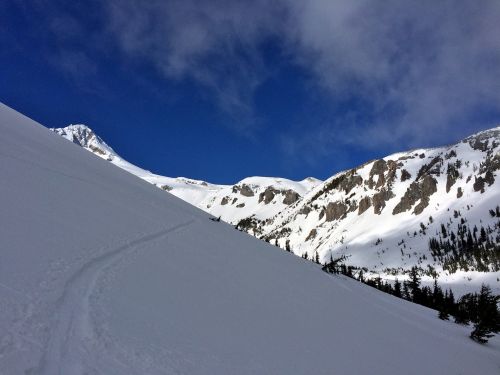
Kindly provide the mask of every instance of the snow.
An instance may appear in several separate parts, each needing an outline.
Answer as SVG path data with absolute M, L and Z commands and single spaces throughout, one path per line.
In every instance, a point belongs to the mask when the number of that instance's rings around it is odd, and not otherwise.
M 393 297 L 351 280 L 324 274 L 318 267 L 245 234 L 222 222 L 211 222 L 207 214 L 68 142 L 6 106 L 0 104 L 0 250 L 0 373 L 5 374 L 95 374 L 353 374 L 368 373 L 401 374 L 498 374 L 500 370 L 500 341 L 496 339 L 483 346 L 469 340 L 467 328 L 439 320 L 435 311 Z
M 70 125 L 64 128 L 55 128 L 50 130 L 83 147 L 94 154 L 131 173 L 212 214 L 220 217 L 225 221 L 236 225 L 241 219 L 254 216 L 262 220 L 273 217 L 287 206 L 281 202 L 284 196 L 280 195 L 269 204 L 259 202 L 259 194 L 271 187 L 281 191 L 292 190 L 302 196 L 322 182 L 310 176 L 301 181 L 297 181 L 276 177 L 261 177 L 257 176 L 245 178 L 233 185 L 220 185 L 183 177 L 172 178 L 155 174 L 130 163 L 121 157 L 86 125 Z M 256 194 L 252 197 L 247 197 L 232 191 L 235 186 L 249 185 Z M 225 197 L 230 203 L 226 205 L 220 204 Z
M 285 241 L 289 240 L 292 251 L 299 255 L 307 253 L 310 259 L 317 251 L 321 261 L 328 261 L 331 257 L 348 256 L 348 264 L 361 267 L 366 267 L 384 279 L 394 279 L 386 272 L 387 268 L 407 270 L 416 264 L 424 269 L 431 264 L 439 274 L 438 282 L 445 288 L 452 288 L 456 296 L 469 292 L 477 292 L 483 282 L 489 284 L 496 294 L 500 294 L 500 272 L 481 273 L 473 270 L 450 275 L 434 262 L 428 248 L 429 237 L 436 237 L 440 232 L 441 223 L 448 224 L 450 229 L 455 231 L 460 220 L 464 218 L 470 227 L 493 226 L 497 219 L 490 217 L 488 211 L 499 204 L 500 186 L 498 172 L 494 184 L 486 188 L 484 193 L 473 191 L 473 181 L 467 182 L 467 176 L 477 174 L 477 168 L 484 160 L 486 153 L 480 150 L 474 150 L 466 141 L 444 148 L 420 149 L 389 155 L 384 160 L 397 160 L 413 177 L 402 182 L 399 169 L 392 188 L 394 197 L 388 201 L 380 214 L 376 214 L 371 207 L 360 215 L 357 210 L 347 213 L 345 217 L 328 223 L 318 214 L 329 202 L 344 202 L 350 198 L 358 200 L 365 196 L 373 196 L 377 191 L 369 188 L 364 184 L 356 186 L 347 194 L 338 188 L 316 197 L 329 183 L 347 172 L 340 172 L 309 191 L 297 205 L 287 207 L 276 216 L 266 222 L 261 229 L 263 233 L 278 235 L 284 229 L 289 229 L 289 234 L 280 238 L 280 246 L 284 246 Z M 444 160 L 440 176 L 434 176 L 437 181 L 437 192 L 430 196 L 430 203 L 420 215 L 414 215 L 413 209 L 396 215 L 392 214 L 394 208 L 414 180 L 423 164 L 428 162 L 440 155 Z M 463 162 L 459 172 L 464 176 L 459 178 L 447 194 L 446 190 L 446 165 L 459 159 Z M 367 182 L 373 161 L 356 168 L 355 173 Z M 307 214 L 301 214 L 301 210 L 312 201 L 318 208 Z M 496 145 L 492 150 L 493 154 L 500 152 L 499 139 L 496 139 Z M 447 159 L 443 157 L 452 150 L 458 155 Z M 457 187 L 462 188 L 463 196 L 457 200 Z M 314 229 L 317 233 L 315 238 L 308 239 L 308 234 Z M 478 134 L 492 134 L 500 128 L 495 128 Z M 422 222 L 426 227 L 426 234 L 419 233 Z M 462 214 L 457 218 L 453 216 L 455 210 Z M 428 258 L 419 262 L 419 258 L 424 256 Z M 425 154 L 423 160 L 418 156 Z M 399 279 L 405 278 L 400 274 Z M 433 223 L 429 219 L 432 215 Z
M 307 215 L 299 214 L 302 208 L 333 180 L 349 172 L 341 171 L 324 182 L 311 177 L 299 182 L 277 177 L 248 177 L 233 185 L 218 185 L 182 177 L 175 178 L 159 176 L 129 163 L 122 158 L 86 125 L 71 125 L 65 128 L 52 130 L 123 169 L 163 189 L 229 223 L 236 224 L 243 219 L 251 217 L 261 221 L 262 225 L 248 232 L 259 237 L 278 232 L 279 244 L 283 248 L 288 239 L 294 253 L 300 256 L 307 253 L 310 258 L 317 252 L 324 263 L 332 256 L 348 255 L 348 264 L 368 268 L 372 271 L 366 275 L 379 276 L 386 280 L 392 280 L 393 276 L 387 269 L 400 270 L 399 279 L 406 279 L 402 272 L 416 265 L 425 268 L 430 264 L 439 274 L 438 282 L 444 287 L 453 289 L 456 296 L 478 291 L 483 282 L 491 286 L 495 293 L 500 293 L 500 272 L 481 273 L 473 270 L 452 275 L 442 270 L 441 265 L 433 260 L 427 247 L 429 237 L 439 233 L 441 223 L 450 224 L 450 229 L 454 230 L 461 219 L 465 218 L 470 226 L 493 225 L 494 221 L 487 212 L 497 205 L 500 194 L 500 186 L 498 182 L 481 193 L 473 191 L 472 183 L 467 181 L 467 176 L 476 174 L 476 168 L 484 161 L 485 152 L 471 148 L 469 143 L 475 136 L 484 140 L 489 137 L 489 145 L 497 144 L 493 152 L 500 152 L 496 132 L 500 132 L 500 127 L 476 134 L 457 144 L 440 148 L 416 149 L 387 156 L 384 160 L 397 160 L 413 177 L 401 182 L 401 170 L 397 171 L 395 183 L 391 186 L 395 197 L 388 201 L 381 214 L 375 214 L 371 208 L 359 216 L 356 211 L 348 213 L 345 218 L 329 223 L 320 218 L 320 210 L 330 202 L 342 202 L 350 198 L 342 191 L 334 190 L 314 201 L 317 210 Z M 441 168 L 441 176 L 437 176 L 437 192 L 431 196 L 430 205 L 419 215 L 412 214 L 412 210 L 395 215 L 391 213 L 424 164 L 439 156 L 445 159 Z M 463 161 L 459 173 L 463 176 L 457 180 L 450 192 L 446 193 L 446 166 L 458 160 Z M 356 186 L 352 191 L 355 200 L 364 196 L 373 196 L 378 190 L 364 186 Z M 357 168 L 356 172 L 364 181 L 368 180 L 373 164 L 372 160 Z M 283 199 L 288 189 L 301 195 L 297 203 L 285 204 Z M 260 195 L 270 188 L 278 192 L 269 203 L 263 202 Z M 243 185 L 252 190 L 253 196 L 241 194 L 239 190 Z M 463 190 L 463 196 L 459 199 L 455 198 L 458 186 Z M 421 222 L 427 226 L 427 234 L 420 234 Z M 290 229 L 290 234 L 281 235 L 281 229 Z M 316 238 L 308 238 L 313 229 L 317 232 Z M 462 213 L 457 219 L 452 214 L 455 210 Z M 445 157 L 452 149 L 457 156 Z M 434 218 L 434 223 L 429 222 L 430 215 Z M 373 181 L 379 180 L 376 174 Z

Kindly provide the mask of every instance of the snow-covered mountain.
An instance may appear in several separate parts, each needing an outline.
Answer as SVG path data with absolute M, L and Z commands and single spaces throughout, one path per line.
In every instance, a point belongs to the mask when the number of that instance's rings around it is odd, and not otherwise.
M 170 192 L 193 205 L 197 205 L 227 186 L 210 184 L 204 181 L 196 180 L 182 177 L 174 178 L 157 175 L 134 165 L 128 162 L 121 157 L 86 125 L 79 124 L 77 125 L 70 125 L 64 128 L 56 128 L 51 130 L 72 142 L 84 148 L 98 156 L 131 173 L 162 189 Z
M 348 264 L 365 268 L 386 278 L 400 277 L 413 266 L 421 267 L 427 275 L 427 281 L 432 281 L 433 276 L 439 275 L 441 283 L 462 284 L 467 289 L 477 289 L 482 282 L 487 282 L 500 293 L 500 260 L 500 128 L 494 128 L 471 136 L 456 144 L 440 148 L 415 150 L 394 154 L 337 174 L 313 189 L 299 201 L 269 220 L 250 223 L 253 227 L 247 229 L 272 242 L 277 241 L 281 247 L 289 247 L 295 254 L 312 258 L 317 254 L 323 262 L 346 255 Z
M 314 187 L 318 185 L 321 181 L 311 177 L 298 182 L 282 178 L 260 177 L 253 177 L 247 178 L 233 185 L 218 185 L 182 177 L 174 178 L 157 175 L 136 166 L 128 162 L 121 157 L 88 127 L 84 125 L 71 125 L 64 128 L 50 129 L 65 138 L 139 177 L 216 216 L 220 216 L 224 221 L 234 224 L 245 218 L 254 217 L 260 220 L 265 220 L 274 216 L 299 199 Z
M 245 179 L 234 185 L 216 185 L 184 178 L 172 178 L 155 175 L 126 162 L 87 127 L 80 125 L 72 125 L 65 128 L 52 130 L 77 144 L 202 209 L 258 237 L 311 259 L 317 255 L 322 262 L 345 255 L 348 264 L 364 268 L 368 275 L 379 275 L 386 279 L 403 278 L 412 266 L 419 266 L 424 271 L 424 282 L 432 283 L 434 276 L 439 276 L 439 281 L 459 293 L 477 290 L 482 282 L 487 283 L 500 294 L 500 224 L 496 211 L 500 201 L 500 181 L 498 177 L 500 166 L 500 127 L 473 135 L 454 145 L 431 149 L 420 149 L 394 154 L 337 174 L 323 182 L 311 177 L 299 182 L 278 178 L 253 177 Z M 460 236 L 467 240 L 469 229 L 479 250 L 474 256 L 470 246 L 462 246 Z M 440 243 L 430 248 L 430 240 Z M 487 234 L 481 237 L 482 228 Z
M 320 272 L 319 267 L 245 234 L 222 222 L 212 222 L 206 213 L 67 142 L 33 121 L 0 104 L 0 284 L 0 373 L 5 374 L 323 374 L 498 374 L 500 367 L 500 343 L 496 337 L 486 345 L 479 345 L 468 338 L 468 328 L 438 319 L 435 311 L 388 295 L 353 280 Z

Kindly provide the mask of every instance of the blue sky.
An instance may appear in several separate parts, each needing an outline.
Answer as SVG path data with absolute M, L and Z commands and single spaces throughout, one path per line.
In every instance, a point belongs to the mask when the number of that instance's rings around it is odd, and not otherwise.
M 251 175 L 278 176 L 297 179 L 313 176 L 324 179 L 336 172 L 396 151 L 451 143 L 471 133 L 500 124 L 500 1 L 421 1 L 340 1 L 315 0 L 303 2 L 289 0 L 265 1 L 188 0 L 160 1 L 109 0 L 72 2 L 53 0 L 8 0 L 0 3 L 0 100 L 47 126 L 60 127 L 72 123 L 85 123 L 96 131 L 121 155 L 131 162 L 162 175 L 191 177 L 218 183 L 232 183 Z

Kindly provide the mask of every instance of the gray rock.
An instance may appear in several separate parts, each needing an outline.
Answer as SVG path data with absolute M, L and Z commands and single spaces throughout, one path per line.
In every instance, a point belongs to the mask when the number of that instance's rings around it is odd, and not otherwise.
M 416 202 L 420 200 L 420 202 L 414 209 L 413 213 L 417 215 L 421 213 L 429 204 L 430 196 L 437 191 L 437 181 L 431 176 L 427 175 L 420 181 L 411 183 L 404 195 L 401 199 L 399 203 L 394 207 L 393 211 L 393 215 L 394 215 L 410 210 Z
M 270 186 L 271 187 L 267 187 L 265 191 L 259 194 L 259 199 L 258 201 L 259 203 L 263 201 L 265 205 L 266 204 L 269 204 L 274 198 L 277 193 L 279 193 L 279 191 Z
M 308 241 L 314 239 L 317 235 L 317 231 L 316 229 L 312 229 L 305 240 L 306 241 Z
M 290 205 L 294 203 L 299 200 L 300 196 L 298 193 L 292 190 L 288 190 L 286 191 L 285 192 L 285 197 L 283 201 L 283 204 Z
M 362 198 L 360 202 L 359 203 L 358 215 L 360 215 L 366 211 L 370 206 L 371 208 L 371 198 L 367 196 L 363 198 Z
M 326 216 L 325 220 L 329 222 L 332 221 L 337 220 L 344 217 L 346 214 L 348 210 L 348 206 L 345 204 L 341 202 L 329 202 L 325 209 L 325 216 Z
M 374 209 L 374 213 L 376 214 L 380 214 L 385 206 L 387 201 L 395 196 L 394 195 L 391 190 L 382 189 L 381 191 L 373 195 L 372 201 Z
M 402 169 L 401 174 L 401 176 L 400 181 L 403 182 L 411 178 L 411 174 L 405 169 Z

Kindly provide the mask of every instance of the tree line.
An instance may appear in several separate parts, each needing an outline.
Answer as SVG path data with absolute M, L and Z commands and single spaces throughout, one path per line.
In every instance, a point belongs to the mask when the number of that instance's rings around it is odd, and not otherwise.
M 479 293 L 469 293 L 456 300 L 451 289 L 443 291 L 435 279 L 433 288 L 421 285 L 421 269 L 414 267 L 409 271 L 409 279 L 401 282 L 396 278 L 394 283 L 384 282 L 380 277 L 374 278 L 364 278 L 363 269 L 345 265 L 346 256 L 335 259 L 331 258 L 329 262 L 322 266 L 323 271 L 333 274 L 341 274 L 359 281 L 382 291 L 411 302 L 419 304 L 438 311 L 438 318 L 449 321 L 451 315 L 454 319 L 455 323 L 464 325 L 473 324 L 473 329 L 470 334 L 470 338 L 479 343 L 485 343 L 495 334 L 500 332 L 500 311 L 499 307 L 500 297 L 493 295 L 489 286 L 483 284 Z
M 456 232 L 441 223 L 441 230 L 437 237 L 431 237 L 429 240 L 429 249 L 433 257 L 434 261 L 438 261 L 442 264 L 443 270 L 453 273 L 459 270 L 469 271 L 474 270 L 481 272 L 493 272 L 500 271 L 500 220 L 493 224 L 493 227 L 489 226 L 483 226 L 470 228 L 462 217 L 462 221 L 458 224 Z M 500 217 L 500 211 L 498 206 L 495 211 L 490 209 L 490 214 L 494 217 Z

